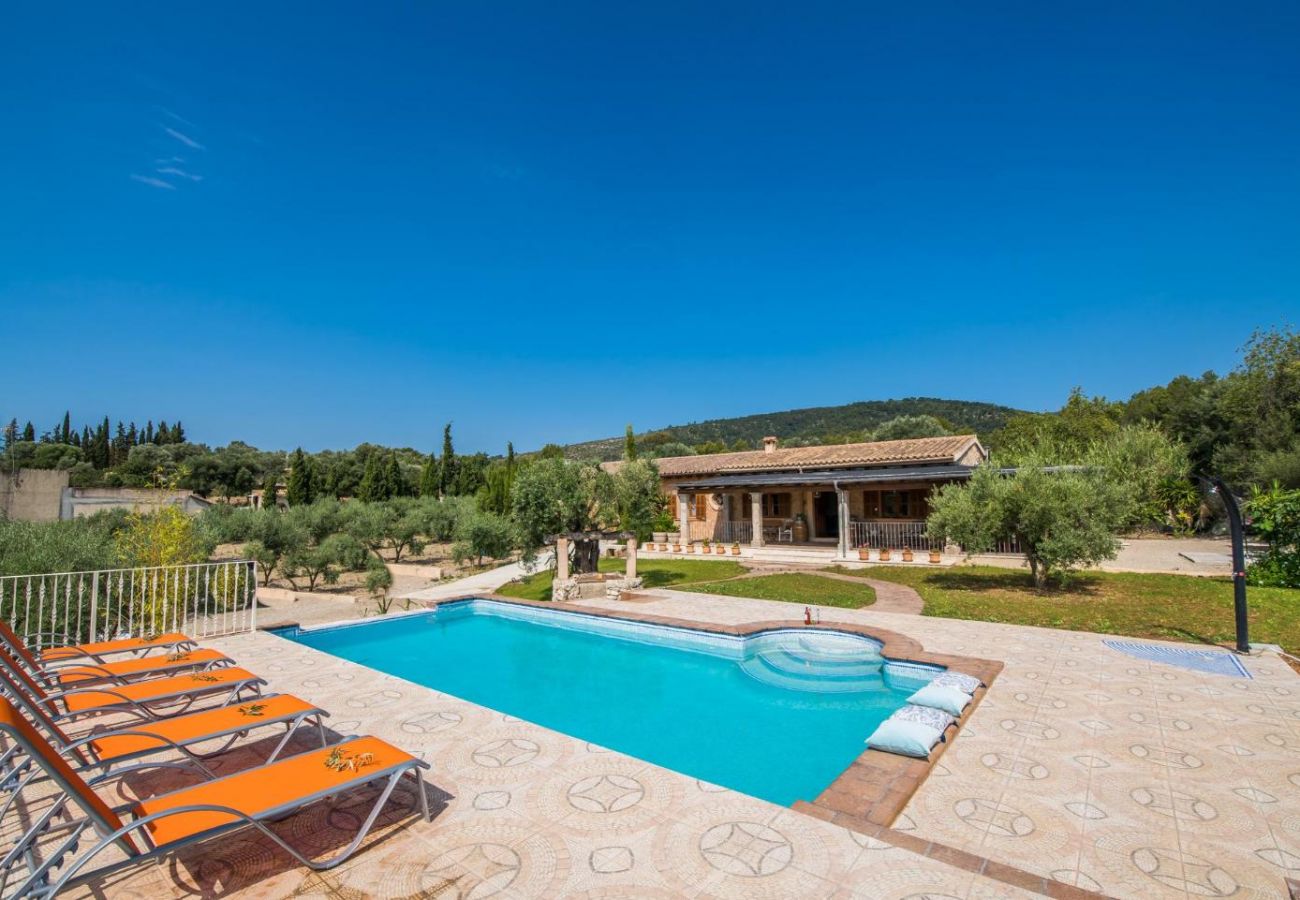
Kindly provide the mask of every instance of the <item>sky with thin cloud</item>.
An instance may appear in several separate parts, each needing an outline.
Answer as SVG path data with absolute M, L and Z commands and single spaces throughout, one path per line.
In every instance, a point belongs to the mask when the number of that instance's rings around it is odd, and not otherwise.
M 0 35 L 0 319 L 5 339 L 0 415 L 51 427 L 67 408 L 76 420 L 182 418 L 195 439 L 276 447 L 348 447 L 365 440 L 431 449 L 450 419 L 463 449 L 527 448 L 721 416 L 912 395 L 992 401 L 1034 410 L 1058 407 L 1072 386 L 1116 398 L 1183 373 L 1229 369 L 1252 329 L 1300 319 L 1300 5 L 1293 3 L 1101 4 L 653 3 L 351 5 L 235 3 L 206 7 L 25 4 L 7 11 Z

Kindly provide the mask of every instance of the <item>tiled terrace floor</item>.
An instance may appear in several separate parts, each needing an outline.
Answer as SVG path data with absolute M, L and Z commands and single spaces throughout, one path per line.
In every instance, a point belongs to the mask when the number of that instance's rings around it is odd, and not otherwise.
M 426 782 L 438 802 L 435 822 L 399 821 L 347 865 L 320 875 L 295 867 L 258 837 L 233 838 L 98 886 L 98 896 L 559 897 L 929 898 L 1038 896 L 810 817 L 713 786 L 265 634 L 227 638 L 214 644 L 282 690 L 330 708 L 336 733 L 375 733 L 432 763 Z M 894 615 L 864 611 L 823 610 L 823 621 L 843 620 L 903 631 L 930 650 L 1003 659 L 1007 667 L 894 827 L 1034 873 L 1119 897 L 1285 897 L 1284 876 L 1300 876 L 1300 679 L 1274 656 L 1247 660 L 1254 680 L 1208 675 L 1130 659 L 1104 647 L 1097 635 Z M 789 604 L 659 591 L 656 600 L 634 604 L 638 612 L 731 624 L 791 617 Z M 357 818 L 353 807 L 283 822 L 286 831 L 313 846 L 329 847 Z

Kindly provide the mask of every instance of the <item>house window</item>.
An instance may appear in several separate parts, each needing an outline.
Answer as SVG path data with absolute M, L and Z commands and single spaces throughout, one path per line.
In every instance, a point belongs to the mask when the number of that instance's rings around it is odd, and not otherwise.
M 787 493 L 765 493 L 762 497 L 763 517 L 768 518 L 789 518 L 791 509 L 791 495 Z
M 691 518 L 698 521 L 705 520 L 709 494 L 692 494 L 688 503 Z
M 912 518 L 911 492 L 905 491 L 881 491 L 881 517 L 886 518 Z

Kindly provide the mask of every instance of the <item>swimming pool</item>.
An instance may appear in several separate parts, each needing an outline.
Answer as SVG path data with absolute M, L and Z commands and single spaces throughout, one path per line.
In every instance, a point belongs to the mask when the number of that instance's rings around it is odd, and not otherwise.
M 445 604 L 436 610 L 342 626 L 278 632 L 290 640 L 695 777 L 783 805 L 814 798 L 864 750 L 865 737 L 940 669 L 882 659 L 879 643 L 862 636 L 821 629 L 785 629 L 738 637 L 484 600 Z

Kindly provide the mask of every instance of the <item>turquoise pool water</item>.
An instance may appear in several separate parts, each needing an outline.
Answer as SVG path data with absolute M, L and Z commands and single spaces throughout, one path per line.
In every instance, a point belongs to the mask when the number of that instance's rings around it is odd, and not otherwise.
M 857 636 L 812 629 L 784 630 L 744 639 L 474 599 L 434 611 L 327 629 L 280 632 L 291 640 L 620 752 L 782 805 L 815 797 L 863 751 L 866 736 L 937 670 L 882 660 L 877 643 Z

